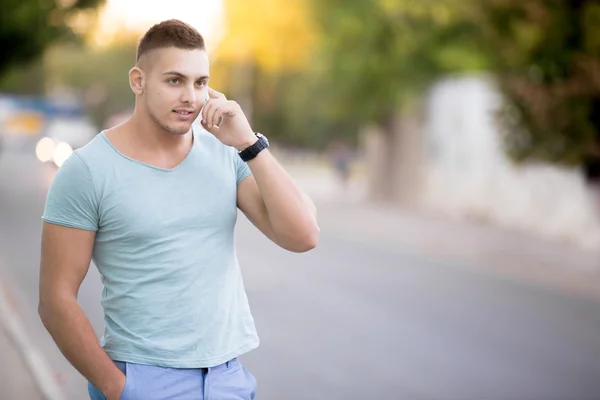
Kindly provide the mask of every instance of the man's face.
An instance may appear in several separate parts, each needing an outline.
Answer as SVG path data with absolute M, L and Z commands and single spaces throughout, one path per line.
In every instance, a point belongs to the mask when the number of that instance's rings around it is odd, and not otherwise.
M 140 66 L 145 74 L 145 81 L 144 85 L 145 93 L 141 100 L 145 102 L 145 108 L 152 119 L 166 131 L 172 134 L 179 135 L 187 133 L 198 115 L 208 95 L 209 63 L 207 54 L 205 50 L 187 50 L 171 47 L 163 49 L 157 49 L 146 55 L 147 59 L 141 60 Z

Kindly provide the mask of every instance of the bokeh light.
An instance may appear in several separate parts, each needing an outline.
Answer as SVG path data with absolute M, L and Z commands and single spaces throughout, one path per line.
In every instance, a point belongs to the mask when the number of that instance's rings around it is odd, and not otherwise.
M 39 161 L 46 162 L 52 160 L 56 146 L 55 142 L 51 138 L 45 137 L 38 141 L 36 148 L 36 155 Z
M 57 167 L 61 167 L 62 165 L 69 157 L 73 152 L 72 147 L 68 143 L 62 142 L 56 146 L 53 155 L 53 161 Z

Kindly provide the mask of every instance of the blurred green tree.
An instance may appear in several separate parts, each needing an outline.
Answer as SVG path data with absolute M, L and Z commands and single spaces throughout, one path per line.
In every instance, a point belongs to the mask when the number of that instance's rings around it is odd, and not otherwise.
M 329 97 L 330 113 L 338 118 L 351 118 L 366 123 L 375 123 L 391 134 L 390 122 L 400 110 L 413 104 L 435 77 L 449 72 L 482 69 L 488 66 L 476 38 L 480 31 L 479 26 L 466 17 L 470 12 L 471 1 L 449 0 L 432 0 L 424 2 L 416 2 L 404 0 L 314 0 L 314 9 L 322 30 L 324 40 L 321 57 L 325 62 L 323 80 L 326 84 Z
M 394 0 L 313 0 L 313 8 L 324 40 L 316 61 L 321 64 L 319 95 L 323 113 L 336 131 L 354 139 L 365 127 L 368 155 L 378 159 L 369 159 L 369 196 L 375 200 L 409 202 L 414 191 L 414 154 L 419 152 L 415 121 L 420 101 L 433 81 L 441 75 L 456 72 L 485 70 L 488 61 L 478 39 L 480 28 L 475 18 L 471 16 L 473 0 L 432 0 L 424 1 Z M 354 123 L 343 127 L 337 125 L 349 121 Z
M 225 33 L 214 53 L 212 63 L 211 84 L 239 102 L 255 128 L 269 134 L 270 138 L 289 144 L 306 144 L 306 133 L 298 135 L 300 127 L 294 118 L 290 118 L 290 111 L 287 100 L 290 89 L 306 81 L 305 77 L 309 68 L 311 57 L 317 44 L 317 40 L 309 2 L 305 0 L 284 2 L 276 0 L 259 0 L 252 2 L 244 0 L 224 0 L 225 18 L 224 25 Z
M 0 55 L 0 76 L 2 76 L 15 65 L 26 64 L 42 54 L 49 44 L 62 37 L 73 35 L 73 31 L 70 27 L 81 14 L 94 9 L 104 2 L 104 0 L 4 0 L 2 4 L 3 11 L 0 15 L 0 47 L 3 51 Z
M 128 73 L 135 63 L 137 36 L 133 35 L 122 35 L 120 42 L 101 47 L 91 47 L 80 44 L 62 44 L 58 46 L 52 46 L 47 52 L 44 58 L 46 88 L 48 92 L 65 89 L 84 101 L 88 115 L 97 126 L 106 127 L 107 118 L 116 113 L 132 110 L 134 106 L 134 96 L 130 88 Z
M 390 120 L 396 116 L 398 109 L 410 104 L 434 77 L 445 72 L 468 69 L 482 69 L 486 61 L 475 48 L 478 44 L 474 37 L 479 29 L 461 14 L 470 10 L 462 0 L 434 0 L 423 4 L 406 1 L 372 0 L 301 0 L 289 2 L 262 0 L 250 4 L 239 0 L 227 0 L 226 5 L 226 32 L 215 57 L 217 69 L 224 79 L 222 85 L 231 87 L 232 95 L 242 101 L 253 117 L 253 124 L 286 144 L 322 148 L 334 137 L 343 137 L 356 144 L 358 128 L 370 122 L 375 122 L 391 132 Z
M 506 127 L 505 138 L 509 154 L 516 160 L 539 160 L 568 165 L 580 165 L 589 161 L 597 163 L 600 158 L 600 3 L 596 0 L 489 0 L 478 4 L 478 17 L 484 28 L 480 39 L 492 52 L 488 53 L 491 68 L 499 78 L 501 89 L 507 101 L 507 106 L 501 115 Z

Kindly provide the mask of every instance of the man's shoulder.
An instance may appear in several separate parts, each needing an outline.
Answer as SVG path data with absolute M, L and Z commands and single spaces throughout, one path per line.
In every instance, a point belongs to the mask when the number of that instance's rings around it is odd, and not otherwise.
M 88 143 L 74 151 L 74 155 L 78 157 L 88 168 L 92 168 L 99 163 L 105 162 L 110 149 L 105 140 L 103 136 L 103 132 L 100 132 L 91 140 Z

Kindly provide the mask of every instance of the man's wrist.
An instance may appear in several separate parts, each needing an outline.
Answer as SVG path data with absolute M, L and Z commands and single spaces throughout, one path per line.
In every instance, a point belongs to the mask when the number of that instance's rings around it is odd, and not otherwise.
M 118 381 L 117 381 L 104 391 L 102 391 L 105 396 L 107 400 L 116 399 L 120 399 L 124 391 L 126 383 L 126 378 L 124 374 L 121 374 Z
M 108 400 L 111 399 L 119 399 L 123 393 L 126 382 L 126 375 L 115 366 L 114 367 L 111 372 L 111 378 L 107 382 L 107 384 L 99 388 Z
M 258 137 L 253 133 L 251 137 L 244 141 L 240 144 L 235 146 L 235 147 L 239 153 L 240 152 L 251 146 L 257 142 L 258 141 Z

